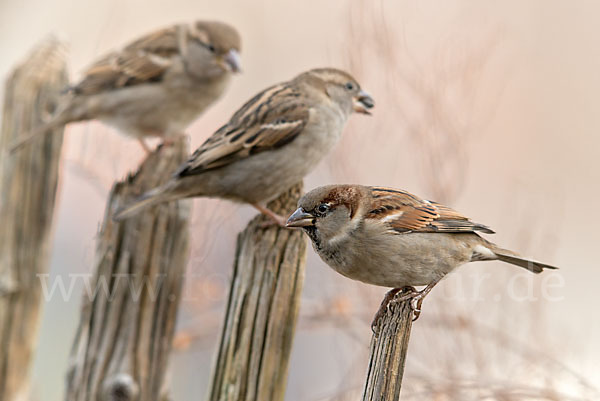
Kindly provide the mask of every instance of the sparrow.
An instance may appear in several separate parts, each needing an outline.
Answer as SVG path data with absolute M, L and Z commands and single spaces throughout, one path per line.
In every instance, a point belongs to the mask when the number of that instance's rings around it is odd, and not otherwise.
M 319 68 L 305 72 L 288 81 L 269 87 L 256 95 L 235 112 L 229 121 L 204 142 L 174 174 L 171 180 L 164 185 L 148 192 L 135 201 L 116 212 L 115 219 L 119 220 L 127 217 L 148 206 L 188 197 L 217 197 L 250 204 L 281 226 L 285 226 L 285 219 L 266 208 L 265 203 L 274 199 L 299 181 L 314 168 L 339 140 L 348 117 L 354 112 L 369 114 L 369 109 L 374 108 L 374 101 L 347 72 L 332 68 Z
M 386 311 L 388 304 L 400 290 L 405 289 L 406 294 L 395 299 L 400 300 L 410 299 L 414 314 L 418 318 L 423 299 L 442 278 L 459 266 L 469 262 L 498 260 L 522 267 L 536 273 L 557 267 L 524 258 L 509 250 L 504 249 L 481 237 L 478 233 L 494 234 L 492 230 L 483 224 L 475 223 L 456 211 L 439 203 L 423 199 L 403 190 L 355 185 L 331 185 L 317 188 L 304 195 L 298 202 L 298 208 L 287 220 L 286 227 L 301 227 L 311 240 L 314 249 L 324 262 L 339 273 L 351 279 L 374 285 L 394 288 L 386 296 L 372 323 L 373 329 Z M 422 291 L 415 290 L 413 286 L 426 286 Z
M 232 75 L 240 71 L 240 57 L 241 39 L 237 31 L 225 23 L 213 21 L 198 21 L 191 24 L 180 24 L 153 32 L 134 41 L 118 51 L 112 52 L 101 58 L 85 71 L 83 78 L 64 92 L 57 109 L 47 122 L 12 145 L 11 150 L 15 150 L 39 135 L 72 122 L 97 119 L 138 140 L 144 149 L 150 151 L 142 138 L 159 136 L 169 143 L 221 96 L 228 87 Z

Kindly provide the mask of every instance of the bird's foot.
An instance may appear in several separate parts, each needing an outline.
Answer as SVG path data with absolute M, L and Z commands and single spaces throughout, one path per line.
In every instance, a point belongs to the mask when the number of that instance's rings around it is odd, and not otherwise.
M 181 138 L 186 138 L 187 136 L 185 132 L 181 132 L 176 134 L 172 134 L 168 136 L 161 136 L 162 138 L 161 147 L 171 147 L 175 145 Z
M 417 294 L 412 297 L 411 296 L 410 305 L 411 309 L 413 312 L 413 322 L 417 320 L 420 317 L 422 304 L 424 298 L 427 294 L 422 291 L 417 291 Z
M 162 146 L 167 147 L 171 147 L 176 143 L 176 139 L 178 138 L 169 137 L 165 137 L 167 138 L 164 138 L 161 144 Z
M 384 298 L 371 324 L 371 328 L 376 335 L 376 330 L 377 324 L 387 311 L 391 302 L 396 303 L 411 299 L 410 300 L 410 306 L 413 313 L 413 322 L 417 320 L 420 316 L 423 299 L 430 293 L 433 288 L 439 281 L 438 279 L 428 284 L 423 290 L 417 291 L 413 286 L 408 286 L 401 288 L 395 288 L 389 291 Z M 406 292 L 406 293 L 399 296 L 395 296 L 401 291 Z
M 273 226 L 277 226 L 285 229 L 286 218 L 275 213 L 266 207 L 259 204 L 252 204 L 258 211 L 269 218 L 269 220 L 265 221 L 260 224 L 260 228 L 268 228 Z
M 441 278 L 439 278 L 428 284 L 422 291 L 416 291 L 416 294 L 410 297 L 411 301 L 410 305 L 413 312 L 414 317 L 413 318 L 413 322 L 417 320 L 421 313 L 421 309 L 422 303 L 425 297 L 430 293 L 434 286 L 438 283 Z M 403 299 L 397 299 L 397 301 L 401 301 Z
M 408 299 L 415 296 L 420 293 L 413 286 L 407 286 L 402 288 L 394 288 L 387 292 L 376 313 L 371 323 L 371 328 L 374 334 L 378 334 L 376 329 L 379 321 L 385 314 L 389 308 L 389 306 L 392 302 L 396 303 L 396 302 Z M 398 293 L 406 291 L 406 293 L 398 298 L 395 298 Z M 411 309 L 412 307 L 412 301 L 411 303 Z

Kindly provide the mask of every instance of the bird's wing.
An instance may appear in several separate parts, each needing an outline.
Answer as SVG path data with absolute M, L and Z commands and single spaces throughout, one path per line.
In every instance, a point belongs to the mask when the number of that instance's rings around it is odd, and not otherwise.
M 367 217 L 380 219 L 388 224 L 392 230 L 400 233 L 409 232 L 436 232 L 455 233 L 481 231 L 487 233 L 495 233 L 491 229 L 484 225 L 473 222 L 453 209 L 432 201 L 422 199 L 405 191 L 380 187 L 372 187 L 371 192 L 373 200 L 371 209 Z
M 69 89 L 74 93 L 87 95 L 96 94 L 104 91 L 151 82 L 160 81 L 164 73 L 173 63 L 175 58 L 180 56 L 179 36 L 181 27 L 173 26 L 149 34 L 135 41 L 119 51 L 113 52 L 100 59 L 86 70 L 81 81 Z
M 267 89 L 254 97 L 233 115 L 229 122 L 218 130 L 197 149 L 190 158 L 177 172 L 176 176 L 185 176 L 199 174 L 209 170 L 225 166 L 258 153 L 279 148 L 292 141 L 300 134 L 308 122 L 310 113 L 310 109 L 300 93 L 292 85 L 280 84 Z

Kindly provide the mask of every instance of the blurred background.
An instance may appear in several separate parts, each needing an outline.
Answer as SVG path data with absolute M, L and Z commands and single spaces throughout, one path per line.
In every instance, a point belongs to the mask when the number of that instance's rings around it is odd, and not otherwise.
M 72 80 L 96 57 L 142 34 L 165 25 L 197 19 L 219 19 L 235 25 L 243 36 L 243 74 L 235 78 L 228 94 L 188 129 L 193 149 L 222 124 L 246 100 L 265 87 L 313 67 L 332 66 L 348 69 L 377 101 L 372 117 L 353 116 L 337 149 L 304 181 L 307 189 L 330 183 L 355 183 L 398 187 L 446 204 L 498 231 L 490 240 L 562 269 L 535 276 L 512 266 L 491 262 L 466 265 L 443 281 L 425 301 L 423 314 L 413 327 L 402 393 L 404 400 L 600 400 L 600 320 L 598 316 L 600 271 L 596 257 L 600 211 L 594 204 L 600 193 L 600 116 L 597 97 L 600 92 L 599 3 L 591 1 L 369 1 L 257 0 L 253 1 L 145 0 L 23 0 L 0 2 L 0 76 L 4 76 L 45 34 L 60 33 L 69 44 Z M 68 126 L 66 133 L 50 275 L 32 381 L 32 400 L 62 400 L 67 359 L 78 319 L 81 296 L 94 256 L 94 242 L 111 184 L 137 166 L 144 156 L 138 144 L 95 122 Z M 333 272 L 309 250 L 299 327 L 294 344 L 286 400 L 358 400 L 366 372 L 371 319 L 386 290 L 351 281 Z M 169 376 L 172 400 L 199 399 L 206 391 L 227 294 L 236 236 L 255 212 L 251 207 L 203 198 L 194 202 L 193 244 Z

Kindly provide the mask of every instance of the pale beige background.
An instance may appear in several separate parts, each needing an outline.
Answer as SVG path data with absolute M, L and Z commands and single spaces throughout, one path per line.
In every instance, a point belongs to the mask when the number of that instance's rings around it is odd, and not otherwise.
M 599 394 L 582 384 L 582 380 L 600 387 L 600 347 L 598 238 L 600 181 L 600 73 L 600 4 L 593 1 L 356 1 L 282 1 L 114 0 L 106 1 L 38 0 L 4 1 L 0 3 L 0 73 L 2 77 L 43 35 L 59 31 L 69 43 L 73 79 L 94 58 L 135 36 L 170 23 L 201 18 L 221 19 L 235 25 L 243 35 L 243 74 L 235 79 L 228 94 L 189 130 L 194 147 L 218 127 L 240 104 L 261 88 L 311 67 L 330 65 L 350 69 L 378 102 L 372 118 L 353 116 L 340 146 L 306 181 L 308 188 L 337 181 L 395 186 L 447 202 L 460 211 L 498 231 L 492 240 L 563 268 L 556 273 L 530 277 L 513 267 L 492 263 L 467 265 L 443 282 L 425 302 L 423 316 L 414 326 L 403 396 L 407 399 L 426 399 L 442 393 L 449 399 L 484 399 L 486 387 L 535 391 L 545 388 L 580 399 L 593 399 Z M 347 281 L 326 268 L 310 251 L 299 330 L 291 363 L 287 400 L 356 399 L 364 376 L 369 335 L 368 321 L 385 290 Z M 181 312 L 179 344 L 171 365 L 172 389 L 175 400 L 203 399 L 223 306 L 235 235 L 254 212 L 247 207 L 213 200 L 195 202 L 194 239 L 188 293 Z M 66 139 L 50 281 L 73 274 L 87 273 L 93 257 L 94 236 L 103 214 L 104 199 L 112 181 L 124 176 L 143 157 L 137 144 L 94 122 L 70 127 Z M 58 295 L 47 301 L 33 376 L 32 399 L 61 400 L 68 350 L 77 320 L 81 282 L 65 302 Z M 448 397 L 447 386 L 456 386 L 460 392 Z

